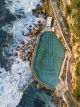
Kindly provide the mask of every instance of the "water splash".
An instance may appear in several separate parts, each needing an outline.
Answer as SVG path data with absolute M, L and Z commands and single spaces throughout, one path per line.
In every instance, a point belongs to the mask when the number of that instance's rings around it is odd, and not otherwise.
M 31 80 L 32 79 L 31 77 L 30 68 L 29 70 L 28 65 L 27 61 L 26 63 L 22 61 L 20 61 L 19 64 L 15 63 L 12 65 L 11 72 L 6 72 L 4 68 L 0 68 L 0 107 L 16 107 L 16 106 L 19 102 L 22 97 L 23 93 L 20 89 L 21 89 L 22 86 L 26 84 L 27 86 L 28 84 Z
M 34 16 L 32 14 L 31 10 L 35 8 L 38 3 L 40 3 L 40 0 L 5 0 L 6 5 L 5 5 L 7 9 L 9 9 L 12 14 L 16 17 L 16 20 L 11 22 L 11 23 L 7 24 L 1 28 L 8 33 L 10 33 L 13 37 L 13 42 L 9 45 L 8 50 L 9 48 L 9 52 L 11 55 L 8 59 L 8 64 L 11 63 L 11 69 L 10 71 L 6 71 L 4 68 L 0 68 L 0 107 L 16 107 L 16 106 L 19 102 L 23 94 L 22 88 L 26 85 L 28 85 L 31 80 L 32 80 L 32 76 L 27 59 L 24 62 L 20 57 L 20 51 L 16 50 L 16 47 L 19 46 L 19 47 L 23 45 L 19 44 L 21 43 L 21 41 L 27 42 L 27 40 L 30 40 L 30 37 L 24 37 L 23 33 L 24 31 L 24 34 L 28 32 L 28 27 L 31 25 L 33 28 L 35 23 L 37 24 L 40 19 L 42 23 L 43 21 L 44 23 L 44 20 L 42 16 L 39 16 L 39 18 L 37 18 Z M 3 54 L 4 52 L 3 56 L 5 57 L 5 52 L 3 48 Z M 22 15 L 21 16 L 19 19 L 18 15 Z M 16 55 L 13 54 L 17 53 L 16 54 Z
M 40 0 L 13 0 L 15 1 L 11 0 L 6 0 L 6 7 L 12 12 L 10 13 L 17 14 L 21 14 L 23 11 L 25 15 L 27 12 L 31 12 L 31 10 L 35 8 L 38 3 L 40 3 Z

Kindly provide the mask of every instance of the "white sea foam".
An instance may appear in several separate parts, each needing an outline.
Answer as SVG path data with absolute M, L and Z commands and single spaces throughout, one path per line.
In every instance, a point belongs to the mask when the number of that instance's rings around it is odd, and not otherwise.
M 24 37 L 22 34 L 23 31 L 24 33 L 28 32 L 28 29 L 29 25 L 32 25 L 33 28 L 35 22 L 36 24 L 40 19 L 42 23 L 43 21 L 44 23 L 44 20 L 41 15 L 39 18 L 37 18 L 31 14 L 33 13 L 30 11 L 36 7 L 36 5 L 41 1 L 39 0 L 5 0 L 6 4 L 6 8 L 8 8 L 12 14 L 14 14 L 17 18 L 16 20 L 11 23 L 13 24 L 8 24 L 3 27 L 3 31 L 4 30 L 13 35 L 13 39 L 15 43 L 13 44 L 9 47 L 9 51 L 12 51 L 13 48 L 13 52 L 17 52 L 18 54 L 18 56 L 12 56 L 13 62 L 12 67 L 11 65 L 11 69 L 10 71 L 6 71 L 4 68 L 0 68 L 0 107 L 16 107 L 16 105 L 20 102 L 20 98 L 21 99 L 23 94 L 22 90 L 23 86 L 28 85 L 31 80 L 32 80 L 32 76 L 31 71 L 29 67 L 28 61 L 26 60 L 27 61 L 22 61 L 19 56 L 20 52 L 18 51 L 16 51 L 16 46 L 19 45 L 20 45 L 20 41 L 22 40 L 26 41 L 31 39 L 28 37 Z M 22 17 L 20 19 L 16 16 L 18 15 L 22 15 Z M 5 57 L 5 54 L 3 51 L 4 55 Z
M 37 4 L 40 3 L 40 0 L 6 0 L 6 5 L 9 10 L 14 14 L 20 14 L 20 10 L 26 14 L 27 12 L 31 12 L 32 8 L 33 10 Z
M 12 65 L 11 72 L 8 71 L 7 73 L 4 68 L 0 68 L 0 107 L 16 107 L 16 106 L 19 102 L 23 94 L 23 92 L 19 89 L 23 88 L 21 87 L 26 84 L 27 86 L 28 84 L 31 80 L 32 78 L 31 79 L 31 74 L 30 70 L 28 66 L 28 62 L 23 62 L 23 61 L 19 59 L 18 62 L 17 64 L 17 62 Z
M 44 23 L 44 20 L 42 16 L 38 18 L 37 18 L 30 13 L 28 13 L 25 18 L 22 18 L 17 20 L 12 23 L 12 25 L 8 24 L 3 27 L 3 30 L 7 31 L 9 33 L 13 34 L 13 36 L 14 40 L 18 41 L 28 39 L 26 38 L 22 35 L 23 31 L 25 35 L 28 31 L 29 26 L 31 25 L 33 28 L 35 23 L 36 24 L 37 24 L 39 20 L 43 23 Z
M 43 24 L 45 20 L 44 19 L 40 14 L 39 18 L 36 17 L 32 15 L 32 11 L 31 10 L 35 8 L 38 3 L 40 3 L 40 0 L 6 0 L 6 6 L 11 12 L 12 13 L 17 17 L 17 15 L 22 15 L 23 17 L 19 19 L 18 17 L 17 20 L 12 22 L 12 24 L 8 24 L 3 27 L 3 30 L 7 31 L 9 33 L 13 34 L 14 40 L 18 41 L 27 39 L 28 38 L 24 38 L 22 34 L 24 31 L 24 34 L 28 32 L 28 28 L 31 24 L 32 27 L 34 27 L 34 23 L 37 24 L 39 20 L 40 20 Z

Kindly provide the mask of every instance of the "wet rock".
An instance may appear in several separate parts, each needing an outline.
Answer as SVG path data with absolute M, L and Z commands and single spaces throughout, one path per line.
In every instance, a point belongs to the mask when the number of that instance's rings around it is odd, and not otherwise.
M 37 33 L 39 31 L 36 29 L 34 27 L 32 31 L 31 31 L 33 35 Z
M 26 60 L 26 55 L 25 50 L 21 49 L 20 52 L 20 57 L 22 60 Z
M 20 50 L 20 46 L 17 46 L 16 49 L 18 52 Z
M 34 24 L 35 27 L 39 29 L 39 25 L 38 24 Z
M 20 41 L 22 42 L 20 43 L 24 45 L 26 43 L 24 41 Z
M 12 56 L 18 56 L 18 53 L 16 52 L 12 54 L 14 55 Z
M 38 17 L 40 13 L 41 15 L 43 11 L 43 7 L 42 6 L 38 4 L 36 7 L 37 8 L 32 10 L 33 16 L 34 14 L 37 18 Z

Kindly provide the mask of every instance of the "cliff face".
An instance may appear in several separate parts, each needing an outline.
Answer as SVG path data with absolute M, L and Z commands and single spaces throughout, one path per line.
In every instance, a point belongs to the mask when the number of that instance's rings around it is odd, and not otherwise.
M 72 89 L 73 95 L 79 105 L 80 99 L 80 93 L 79 95 L 80 91 L 80 23 L 79 25 L 80 21 L 80 0 L 61 0 L 60 2 L 59 0 L 59 5 L 64 18 L 66 19 L 66 23 L 68 24 L 70 33 L 70 39 L 72 51 L 72 59 L 74 59 L 71 63 L 70 67 L 72 75 L 72 82 L 71 80 L 72 84 L 73 89 L 72 87 Z

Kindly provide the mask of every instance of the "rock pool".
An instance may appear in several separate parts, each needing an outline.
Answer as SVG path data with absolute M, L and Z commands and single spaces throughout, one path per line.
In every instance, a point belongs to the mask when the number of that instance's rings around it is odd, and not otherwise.
M 35 72 L 36 72 L 37 76 L 42 82 L 46 83 L 49 87 L 53 87 L 57 85 L 59 73 L 60 73 L 60 69 L 62 65 L 64 57 L 64 47 L 62 43 L 61 44 L 60 40 L 58 40 L 54 32 L 50 31 L 46 31 L 42 33 L 38 41 L 38 45 L 36 49 L 35 57 L 34 58 L 32 67 Z

